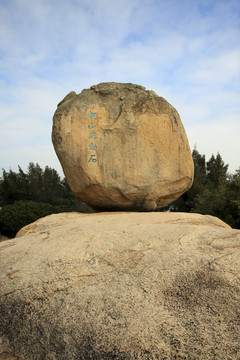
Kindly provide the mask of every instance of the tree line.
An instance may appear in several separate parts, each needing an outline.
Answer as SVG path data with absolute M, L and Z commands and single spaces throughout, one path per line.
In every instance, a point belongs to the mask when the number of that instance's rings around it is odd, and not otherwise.
M 200 154 L 196 148 L 193 149 L 192 155 L 194 163 L 194 179 L 192 187 L 170 206 L 171 211 L 191 212 L 215 216 L 221 219 L 234 228 L 240 228 L 240 168 L 236 170 L 234 174 L 228 174 L 228 164 L 225 164 L 219 152 L 216 156 L 212 155 L 210 159 L 206 161 L 205 155 Z
M 18 172 L 3 170 L 3 176 L 0 182 L 0 232 L 7 236 L 13 237 L 20 228 L 44 216 L 54 213 L 73 211 L 89 212 L 93 212 L 93 209 L 76 199 L 71 192 L 65 179 L 61 179 L 56 170 L 46 166 L 44 170 L 37 164 L 30 162 L 26 173 L 18 166 Z M 169 211 L 192 212 L 217 216 L 234 228 L 240 228 L 240 168 L 233 174 L 228 174 L 228 165 L 223 160 L 219 153 L 216 156 L 212 155 L 210 159 L 206 161 L 205 155 L 200 154 L 195 147 L 192 153 L 195 168 L 194 171 L 194 181 L 192 187 L 177 200 L 161 211 Z
M 3 176 L 0 182 L 0 232 L 5 236 L 14 237 L 20 228 L 44 216 L 55 213 L 75 211 L 88 212 L 94 212 L 91 208 L 74 197 L 68 186 L 65 178 L 62 180 L 56 170 L 46 166 L 44 170 L 37 164 L 30 162 L 26 173 L 18 165 L 18 173 L 11 170 L 7 172 L 3 168 Z

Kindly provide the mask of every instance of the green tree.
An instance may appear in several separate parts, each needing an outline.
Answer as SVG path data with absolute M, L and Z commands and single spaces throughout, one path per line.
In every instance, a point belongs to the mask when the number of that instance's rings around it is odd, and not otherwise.
M 217 163 L 221 165 L 216 168 L 221 171 L 216 171 L 216 174 L 212 173 L 210 179 L 209 177 L 205 187 L 201 193 L 199 193 L 195 199 L 195 203 L 191 211 L 198 213 L 212 215 L 217 217 L 224 221 L 232 227 L 235 228 L 240 228 L 240 169 L 238 169 L 234 175 L 230 175 L 226 173 L 227 167 L 222 160 Z M 212 161 L 216 159 L 211 158 Z M 213 172 L 213 168 L 210 170 Z
M 16 173 L 11 170 L 7 172 L 3 169 L 3 179 L 0 183 L 0 204 L 3 208 L 1 213 L 3 218 L 6 214 L 9 225 L 10 233 L 13 226 L 10 214 L 11 210 L 15 212 L 13 218 L 17 227 L 19 223 L 16 214 L 17 209 L 24 211 L 31 208 L 36 210 L 33 206 L 26 202 L 44 203 L 55 207 L 44 208 L 43 205 L 38 205 L 37 210 L 40 211 L 40 208 L 47 209 L 51 209 L 48 211 L 60 212 L 57 210 L 66 211 L 78 211 L 88 213 L 93 211 L 90 207 L 80 201 L 72 194 L 65 178 L 62 181 L 56 170 L 46 166 L 44 170 L 37 164 L 30 162 L 26 173 L 18 166 L 18 173 Z M 29 210 L 23 223 L 26 225 L 26 221 L 34 221 L 36 217 L 34 214 L 34 220 L 29 215 Z M 6 235 L 7 227 L 6 229 L 7 223 L 2 217 L 2 229 Z M 10 205 L 14 204 L 13 208 L 6 208 L 6 205 Z M 17 206 L 15 202 L 23 201 Z M 24 215 L 19 214 L 20 218 L 23 219 Z M 42 216 L 49 214 L 45 212 Z M 56 208 L 56 206 L 60 206 L 60 208 Z
M 55 213 L 65 212 L 70 210 L 68 206 L 58 205 L 53 205 L 45 203 L 41 203 L 30 201 L 16 201 L 12 204 L 6 205 L 0 211 L 0 232 L 4 235 L 10 237 L 14 237 L 19 230 L 23 227 L 37 220 L 42 217 Z
M 226 183 L 221 183 L 217 188 L 206 187 L 201 194 L 197 195 L 194 207 L 190 211 L 206 215 L 210 215 L 215 216 L 219 218 L 229 224 L 233 223 L 232 215 L 229 208 L 227 192 L 228 192 L 228 187 Z
M 55 169 L 49 168 L 51 167 L 46 166 L 44 171 L 42 174 L 42 181 L 41 185 L 42 187 L 42 193 L 41 197 L 43 202 L 53 203 L 58 204 L 62 202 L 61 200 L 64 194 L 64 189 L 63 189 L 60 177 Z
M 43 192 L 42 181 L 43 171 L 41 167 L 37 164 L 35 165 L 34 163 L 30 162 L 28 167 L 28 171 L 29 191 L 29 198 L 35 201 L 42 202 Z
M 232 217 L 231 222 L 229 222 L 230 225 L 235 228 L 240 228 L 240 168 L 236 170 L 235 174 L 229 176 L 228 188 L 227 199 L 227 204 L 229 209 L 229 213 L 230 213 Z
M 26 200 L 30 199 L 30 191 L 28 175 L 24 173 L 20 166 L 18 166 L 19 172 L 17 175 L 17 190 L 19 195 L 17 200 Z
M 18 178 L 16 173 L 11 170 L 7 173 L 3 168 L 3 179 L 1 182 L 0 192 L 2 205 L 14 202 L 15 200 L 19 200 L 18 184 Z
M 206 165 L 207 169 L 207 179 L 209 183 L 209 185 L 211 184 L 215 187 L 219 185 L 220 183 L 225 182 L 226 182 L 227 178 L 227 174 L 228 166 L 227 164 L 226 166 L 222 158 L 218 152 L 216 158 L 213 154 L 210 159 L 207 163 Z
M 218 152 L 217 156 L 212 155 L 210 159 L 206 163 L 205 156 L 200 154 L 195 147 L 192 153 L 194 164 L 194 179 L 192 187 L 170 206 L 170 210 L 177 211 L 194 212 L 204 214 L 212 215 L 220 218 L 234 228 L 240 228 L 240 169 L 238 169 L 234 175 L 229 175 L 227 171 L 229 167 L 227 166 Z
M 65 183 L 63 184 L 56 170 L 46 166 L 44 170 L 37 164 L 30 162 L 26 173 L 18 166 L 19 171 L 18 173 L 11 171 L 7 172 L 3 169 L 3 179 L 0 185 L 0 196 L 2 205 L 7 205 L 19 200 L 30 200 L 40 202 L 44 202 L 48 203 L 57 204 L 61 203 L 63 198 L 65 198 L 66 191 L 65 188 Z
M 190 189 L 186 192 L 178 199 L 172 204 L 171 205 L 171 209 L 173 209 L 173 211 L 190 212 L 193 207 L 194 207 L 197 195 L 202 192 L 207 183 L 207 179 L 206 164 L 205 155 L 201 155 L 197 150 L 195 146 L 192 153 L 192 155 L 194 163 L 194 180 L 192 185 Z

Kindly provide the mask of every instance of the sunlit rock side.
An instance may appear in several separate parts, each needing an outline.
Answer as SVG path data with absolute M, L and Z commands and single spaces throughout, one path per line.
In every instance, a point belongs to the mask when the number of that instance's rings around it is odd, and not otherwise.
M 0 359 L 31 360 L 56 359 L 60 360 L 99 359 L 137 359 L 141 360 L 164 359 L 228 359 L 239 360 L 240 348 L 239 338 L 240 330 L 240 231 L 232 229 L 216 217 L 195 214 L 173 213 L 150 213 L 124 212 L 90 214 L 68 213 L 47 216 L 22 229 L 16 238 L 0 243 Z
M 72 92 L 61 101 L 53 117 L 53 123 L 52 138 L 55 150 L 60 161 L 69 186 L 76 197 L 93 207 L 101 209 L 119 210 L 137 210 L 150 211 L 163 207 L 176 199 L 191 186 L 193 179 L 193 162 L 186 134 L 178 112 L 163 98 L 139 85 L 118 83 L 101 83 L 83 91 L 79 94 Z

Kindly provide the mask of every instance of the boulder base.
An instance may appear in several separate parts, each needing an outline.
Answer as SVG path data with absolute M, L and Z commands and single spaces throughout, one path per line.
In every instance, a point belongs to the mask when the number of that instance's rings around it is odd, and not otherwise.
M 116 83 L 101 83 L 83 91 L 79 94 L 72 92 L 61 101 L 53 117 L 53 123 L 52 138 L 55 150 L 60 161 L 68 183 L 75 196 L 91 206 L 100 209 L 110 209 L 150 211 L 164 206 L 174 201 L 191 186 L 193 179 L 193 162 L 186 134 L 178 112 L 163 98 L 139 85 Z
M 46 360 L 133 359 L 146 360 L 161 359 L 227 359 L 236 360 L 240 358 L 239 334 L 240 330 L 240 231 L 232 229 L 218 219 L 197 214 L 171 213 L 107 213 L 89 214 L 65 213 L 46 217 L 22 229 L 17 238 L 0 243 L 0 359 Z

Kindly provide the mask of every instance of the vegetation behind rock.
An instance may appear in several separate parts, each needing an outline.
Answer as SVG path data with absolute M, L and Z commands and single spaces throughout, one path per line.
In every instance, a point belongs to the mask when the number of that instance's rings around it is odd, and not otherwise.
M 44 170 L 37 164 L 30 162 L 26 173 L 19 167 L 18 173 L 11 170 L 7 172 L 3 169 L 3 179 L 0 183 L 0 206 L 2 207 L 0 211 L 0 232 L 9 237 L 14 237 L 20 228 L 42 217 L 55 213 L 75 211 L 88 212 L 94 212 L 91 208 L 74 197 L 69 188 L 65 179 L 61 179 L 56 170 L 46 166 Z
M 195 168 L 194 181 L 192 187 L 170 206 L 171 211 L 191 212 L 216 216 L 227 223 L 234 228 L 240 228 L 240 168 L 233 174 L 227 173 L 228 165 L 224 163 L 224 162 L 219 152 L 216 156 L 212 155 L 210 159 L 206 162 L 205 155 L 201 155 L 195 147 L 192 153 Z
M 3 170 L 3 178 L 0 184 L 0 206 L 2 207 L 0 211 L 0 232 L 4 235 L 11 237 L 15 236 L 20 228 L 42 217 L 53 213 L 77 211 L 90 213 L 94 211 L 90 207 L 76 199 L 71 192 L 65 179 L 61 179 L 56 170 L 46 166 L 44 170 L 37 164 L 30 162 L 26 174 L 20 167 L 18 172 Z M 219 153 L 216 156 L 212 155 L 210 159 L 206 161 L 205 155 L 200 154 L 195 147 L 192 153 L 195 167 L 195 172 L 194 181 L 192 187 L 177 200 L 161 210 L 198 213 L 212 215 L 218 217 L 234 228 L 240 228 L 240 168 L 233 174 L 228 174 L 228 165 L 223 160 Z

